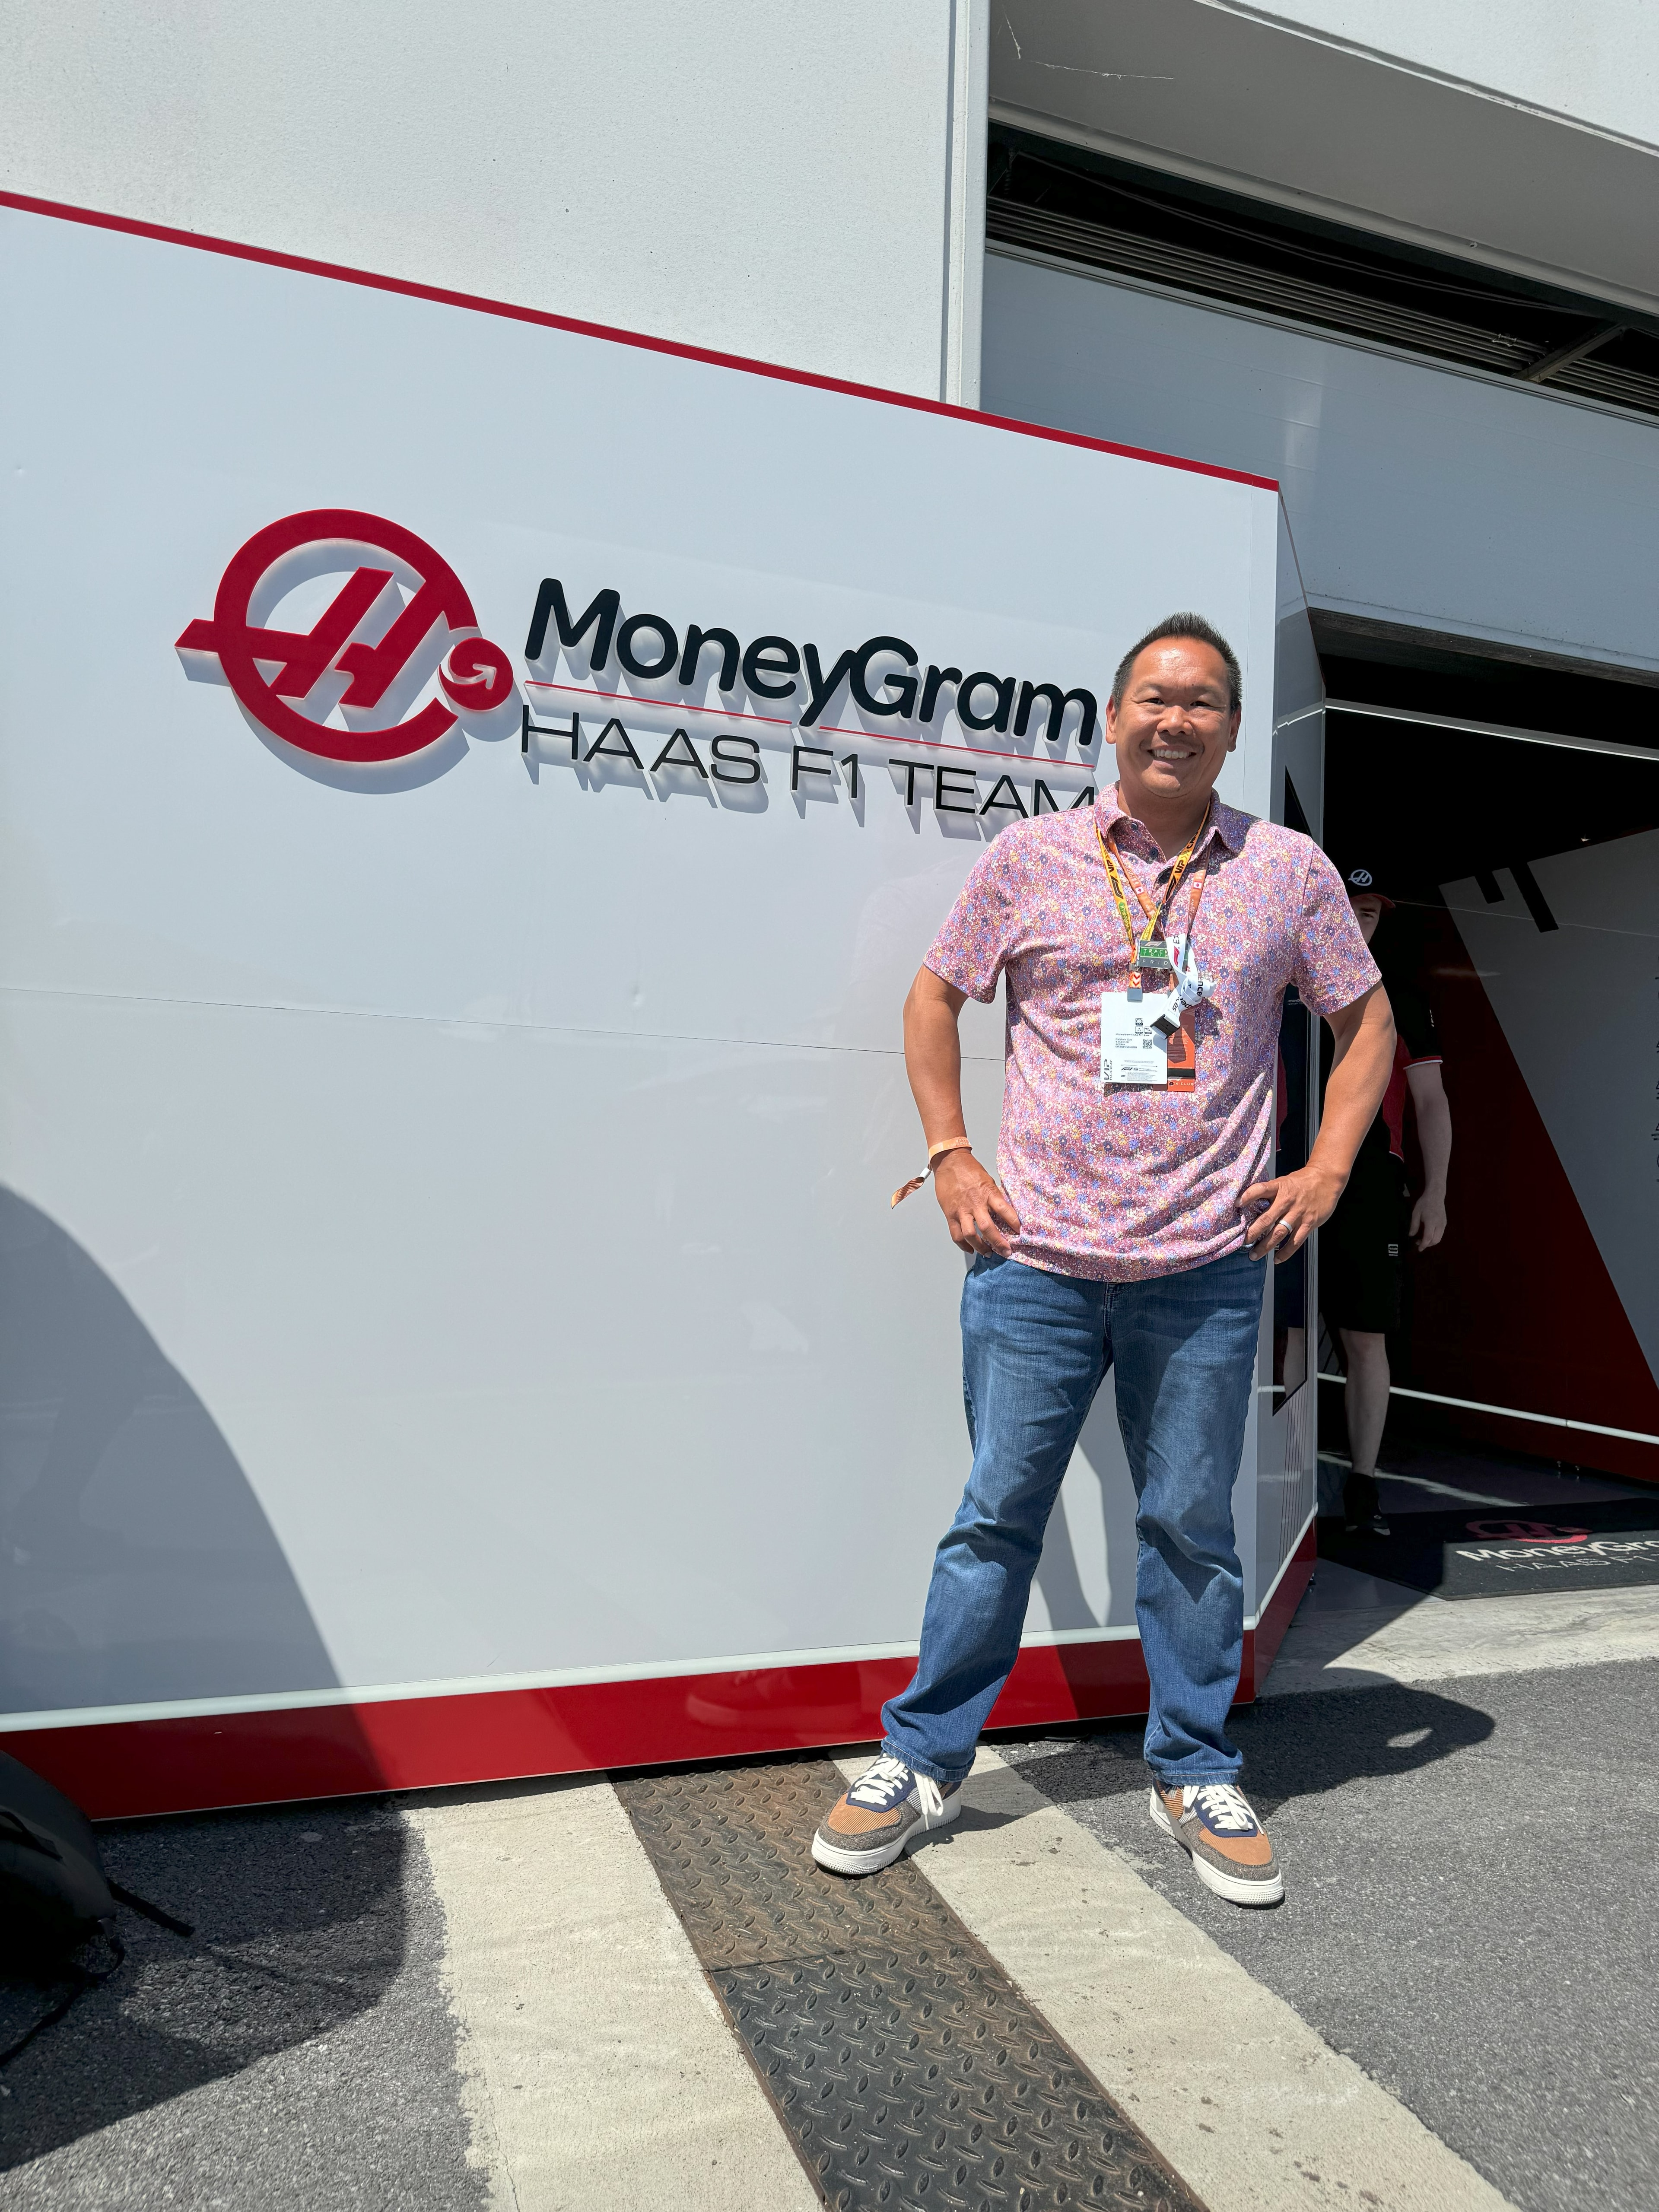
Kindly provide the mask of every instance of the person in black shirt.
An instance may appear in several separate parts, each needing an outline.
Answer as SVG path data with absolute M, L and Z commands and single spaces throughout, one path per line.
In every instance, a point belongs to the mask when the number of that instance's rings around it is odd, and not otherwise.
M 1358 1153 L 1344 1194 L 1319 1236 L 1320 1304 L 1328 1326 L 1340 1338 L 1346 1366 L 1346 1407 L 1351 1467 L 1343 1491 L 1346 1528 L 1386 1537 L 1389 1528 L 1381 1512 L 1376 1468 L 1388 1411 L 1391 1379 L 1386 1335 L 1400 1324 L 1407 1248 L 1425 1250 L 1440 1242 L 1445 1231 L 1447 1176 L 1452 1124 L 1442 1078 L 1442 1056 L 1431 1008 L 1415 991 L 1389 983 L 1397 1039 L 1394 1068 L 1383 1103 Z M 1344 872 L 1351 903 L 1369 945 L 1392 902 L 1378 890 L 1372 870 L 1358 866 Z M 1405 1170 L 1404 1122 L 1408 1095 L 1415 1114 L 1425 1184 L 1413 1202 Z

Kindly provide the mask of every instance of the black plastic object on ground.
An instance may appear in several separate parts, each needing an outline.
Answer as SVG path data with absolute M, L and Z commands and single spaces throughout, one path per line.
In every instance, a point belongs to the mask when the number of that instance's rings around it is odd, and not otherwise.
M 117 1905 L 104 1871 L 90 1822 L 73 1802 L 19 1761 L 0 1753 L 0 1909 L 9 1939 L 25 1953 L 44 1957 L 76 1946 L 113 1924 Z
M 1134 2207 L 1137 2212 L 1202 2212 L 1195 2198 L 908 1860 L 857 1881 L 823 1873 L 810 1860 L 810 1835 L 843 1784 L 828 1760 L 806 1759 L 771 1765 L 623 1778 L 617 1790 L 708 1978 L 810 2177 L 832 2212 L 917 2203 L 963 2212 L 1048 2212 L 1048 2207 Z
M 186 1923 L 107 1881 L 90 1822 L 74 1802 L 15 1759 L 0 1752 L 0 1967 L 35 1979 L 46 1988 L 67 1984 L 67 1992 L 0 2056 L 2 2067 L 67 2012 L 78 1996 L 107 1979 L 122 1964 L 125 1953 L 114 1934 L 117 1905 L 125 1905 L 182 1936 L 192 1933 Z M 112 1963 L 101 1969 L 90 1968 L 72 1954 L 101 1936 L 112 1954 Z

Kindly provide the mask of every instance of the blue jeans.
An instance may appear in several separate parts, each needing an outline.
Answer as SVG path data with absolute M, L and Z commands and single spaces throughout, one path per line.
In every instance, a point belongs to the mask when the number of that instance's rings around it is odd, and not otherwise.
M 1118 1418 L 1138 1499 L 1137 1620 L 1152 1688 L 1145 1758 L 1164 1787 L 1236 1779 L 1243 1758 L 1224 1731 L 1243 1657 L 1243 1582 L 1231 1512 L 1254 1375 L 1266 1266 L 1243 1250 L 1188 1271 L 1131 1283 L 1109 1284 L 1037 1270 L 1013 1259 L 977 1258 L 964 1283 L 962 1308 L 965 1395 L 974 1460 L 961 1508 L 936 1553 L 914 1680 L 884 1708 L 884 1751 L 942 1784 L 969 1772 L 978 1737 L 1016 1658 L 1032 1577 L 1054 1502 L 1097 1389 L 1115 1364 Z

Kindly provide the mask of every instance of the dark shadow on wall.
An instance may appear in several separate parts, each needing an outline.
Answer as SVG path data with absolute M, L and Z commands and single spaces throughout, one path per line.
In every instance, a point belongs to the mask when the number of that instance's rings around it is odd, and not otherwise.
M 284 1553 L 229 1445 L 199 1398 L 167 1359 L 121 1291 L 81 1247 L 40 1209 L 0 1186 L 0 1711 L 23 1712 L 335 1687 L 338 1680 Z
M 1103 1521 L 1108 1533 L 1108 1553 L 1117 1566 L 1112 1610 L 1131 1618 L 1135 1584 L 1136 1540 L 1134 1524 L 1136 1508 L 1133 1482 L 1125 1461 L 1118 1430 L 1114 1379 L 1107 1371 L 1079 1436 L 1078 1456 L 1100 1485 Z M 1034 1578 L 1046 1606 L 1051 1627 L 1060 1632 L 1103 1626 L 1086 1594 L 1061 1492 L 1051 1516 Z

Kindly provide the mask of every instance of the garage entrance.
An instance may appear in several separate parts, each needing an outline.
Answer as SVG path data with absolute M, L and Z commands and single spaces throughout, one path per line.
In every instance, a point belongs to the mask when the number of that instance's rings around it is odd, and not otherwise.
M 1659 1486 L 1659 754 L 1639 741 L 1659 724 L 1659 695 L 1642 687 L 1506 669 L 1486 683 L 1451 661 L 1442 672 L 1329 656 L 1323 843 L 1340 866 L 1365 865 L 1394 902 L 1372 945 L 1386 981 L 1428 1000 L 1440 1034 L 1454 1135 L 1446 1237 L 1438 1247 L 1410 1257 L 1401 1326 L 1389 1340 L 1393 1392 L 1381 1464 L 1455 1492 L 1455 1510 L 1478 1496 L 1547 1502 L 1618 1497 L 1631 1481 Z M 1340 1345 L 1316 1323 L 1326 1507 L 1346 1450 Z M 1550 732 L 1456 710 L 1485 704 L 1525 713 L 1528 698 L 1577 726 Z M 1407 1169 L 1414 1191 L 1423 1178 L 1409 1115 Z

